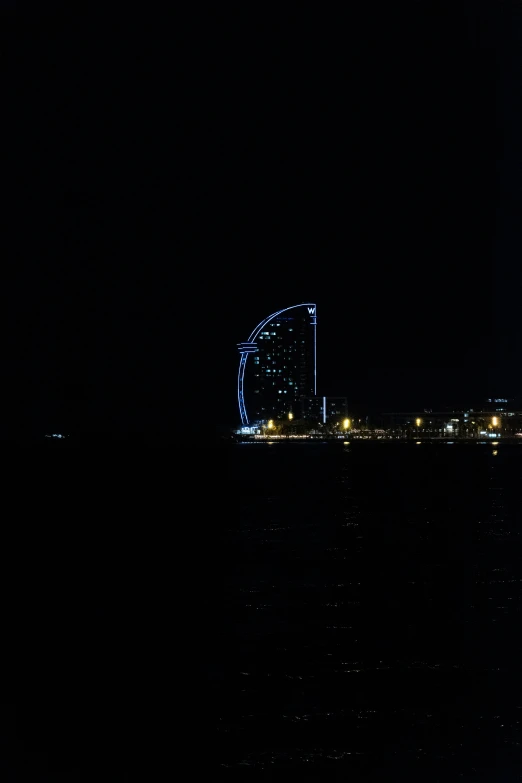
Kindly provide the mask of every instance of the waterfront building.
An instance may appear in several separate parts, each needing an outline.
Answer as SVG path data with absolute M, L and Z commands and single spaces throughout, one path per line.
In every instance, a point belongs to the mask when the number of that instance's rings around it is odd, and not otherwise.
M 247 341 L 237 344 L 240 356 L 237 385 L 238 404 L 242 427 L 246 427 L 277 419 L 301 416 L 301 397 L 314 397 L 317 392 L 317 355 L 316 342 L 317 308 L 315 303 L 301 303 L 277 311 L 260 322 L 250 334 Z
M 301 398 L 301 417 L 311 423 L 317 423 L 326 424 L 335 421 L 342 421 L 347 415 L 347 397 L 312 396 Z

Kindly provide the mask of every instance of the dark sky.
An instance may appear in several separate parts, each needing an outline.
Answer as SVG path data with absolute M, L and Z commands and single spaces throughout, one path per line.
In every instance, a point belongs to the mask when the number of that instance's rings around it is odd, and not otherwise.
M 351 407 L 368 411 L 465 403 L 490 394 L 521 394 L 520 266 L 522 16 L 516 3 L 464 3 L 449 11 L 428 3 L 406 3 L 398 10 L 382 5 L 338 16 L 329 11 L 213 10 L 134 31 L 108 22 L 95 48 L 80 24 L 66 36 L 53 20 L 10 17 L 9 100 L 13 142 L 22 153 L 13 178 L 13 209 L 4 215 L 6 238 L 4 406 L 15 429 L 108 430 L 119 433 L 235 423 L 236 346 L 262 317 L 278 308 L 310 299 L 318 303 L 319 392 L 347 395 Z

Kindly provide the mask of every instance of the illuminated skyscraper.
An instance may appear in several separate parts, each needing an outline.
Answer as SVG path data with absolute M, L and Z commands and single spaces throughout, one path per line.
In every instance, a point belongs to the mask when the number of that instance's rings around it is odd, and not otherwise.
M 284 418 L 290 413 L 299 416 L 301 411 L 300 397 L 316 395 L 316 339 L 317 309 L 314 303 L 302 303 L 278 311 L 269 316 L 256 326 L 246 342 L 238 344 L 240 359 L 238 375 L 238 400 L 242 426 L 247 426 L 274 418 Z

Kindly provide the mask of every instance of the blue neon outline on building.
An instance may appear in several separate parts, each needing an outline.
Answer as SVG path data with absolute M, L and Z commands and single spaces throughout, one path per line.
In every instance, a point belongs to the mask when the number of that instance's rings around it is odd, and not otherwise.
M 238 343 L 238 349 L 240 353 L 240 360 L 238 372 L 238 402 L 242 426 L 249 426 L 249 422 L 244 399 L 244 376 L 248 355 L 257 351 L 257 345 L 255 341 L 261 330 L 271 321 L 278 316 L 287 311 L 299 307 L 308 307 L 308 313 L 313 320 L 310 322 L 314 329 L 314 395 L 317 395 L 317 364 L 316 337 L 317 315 L 317 307 L 315 303 L 309 303 L 305 302 L 282 309 L 270 315 L 257 325 L 250 335 L 247 341 Z

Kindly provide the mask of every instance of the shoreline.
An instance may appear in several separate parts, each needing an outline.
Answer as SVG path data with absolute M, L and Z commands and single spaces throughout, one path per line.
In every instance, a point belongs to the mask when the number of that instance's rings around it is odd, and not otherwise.
M 365 438 L 327 437 L 313 436 L 296 438 L 291 437 L 237 437 L 235 441 L 237 444 L 252 443 L 302 443 L 307 444 L 330 443 L 344 445 L 353 445 L 362 443 L 395 444 L 405 444 L 420 445 L 424 444 L 453 445 L 459 444 L 466 445 L 491 445 L 495 446 L 502 445 L 522 445 L 522 438 L 510 437 L 502 437 L 497 440 L 491 439 L 459 438 L 452 440 L 444 438 Z

